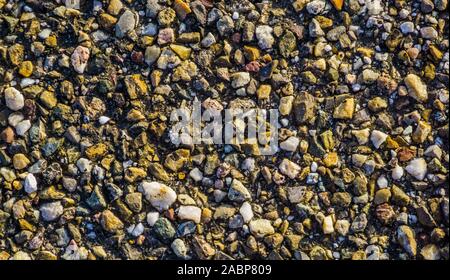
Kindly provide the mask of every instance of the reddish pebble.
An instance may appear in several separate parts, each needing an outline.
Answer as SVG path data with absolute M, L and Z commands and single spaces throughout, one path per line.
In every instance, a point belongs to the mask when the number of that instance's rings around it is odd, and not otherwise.
M 407 50 L 408 56 L 412 59 L 410 60 L 415 60 L 417 58 L 419 54 L 419 50 L 416 48 L 410 48 Z
M 134 63 L 141 64 L 142 64 L 144 60 L 143 53 L 141 52 L 133 51 L 131 55 L 131 59 Z
M 291 31 L 296 35 L 297 39 L 301 39 L 303 38 L 304 28 L 303 26 L 300 26 L 296 24 L 294 24 L 289 27 L 290 31 Z
M 6 127 L 8 128 L 4 129 L 0 135 L 0 139 L 4 142 L 8 143 L 9 144 L 13 142 L 14 140 L 15 134 L 12 128 L 10 127 Z
M 246 71 L 251 72 L 258 72 L 260 70 L 260 66 L 259 62 L 255 61 L 251 61 L 251 62 L 247 64 L 244 68 Z
M 175 214 L 173 209 L 171 208 L 169 209 L 165 212 L 164 213 L 164 214 L 166 217 L 167 218 L 170 220 L 174 221 L 175 219 Z

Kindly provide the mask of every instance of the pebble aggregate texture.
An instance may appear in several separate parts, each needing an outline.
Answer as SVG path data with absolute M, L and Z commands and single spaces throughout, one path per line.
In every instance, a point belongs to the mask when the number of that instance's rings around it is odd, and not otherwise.
M 66 0 L 0 0 L 0 259 L 24 260 L 53 259 L 224 259 L 319 260 L 346 259 L 395 260 L 418 259 L 449 259 L 449 121 L 449 17 L 446 0 L 281 0 L 275 1 L 237 0 Z M 174 145 L 169 141 L 170 113 L 175 108 L 189 108 L 195 99 L 201 100 L 204 108 L 274 108 L 280 111 L 279 152 L 271 156 L 262 156 L 256 144 L 224 145 Z

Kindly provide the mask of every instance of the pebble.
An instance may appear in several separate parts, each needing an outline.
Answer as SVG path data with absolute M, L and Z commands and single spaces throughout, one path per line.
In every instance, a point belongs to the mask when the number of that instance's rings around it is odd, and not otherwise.
M 422 38 L 432 40 L 436 39 L 438 36 L 438 32 L 432 27 L 422 27 L 420 30 L 420 34 Z
M 245 223 L 249 223 L 253 218 L 254 216 L 252 208 L 250 203 L 246 202 L 244 202 L 241 206 L 239 210 L 239 212 L 242 216 Z
M 90 53 L 89 49 L 83 46 L 78 46 L 74 51 L 71 56 L 71 62 L 72 66 L 77 73 L 82 74 L 83 74 L 88 63 L 89 57 L 90 57 Z
M 13 129 L 11 127 L 7 127 L 2 131 L 0 135 L 0 139 L 4 142 L 8 144 L 12 143 L 14 141 L 14 137 L 15 137 Z
M 106 116 L 101 116 L 99 119 L 100 126 L 101 125 L 103 125 L 109 122 L 110 120 L 110 118 Z
M 280 143 L 280 148 L 287 151 L 291 152 L 295 152 L 296 151 L 298 146 L 300 142 L 300 140 L 296 137 L 291 136 L 286 140 Z
M 17 153 L 19 154 L 15 154 L 13 158 L 13 165 L 16 170 L 21 170 L 25 168 L 30 164 L 30 160 L 23 154 Z
M 186 259 L 187 257 L 187 249 L 185 243 L 182 239 L 177 238 L 177 239 L 174 240 L 171 245 L 171 249 L 172 249 L 176 256 L 182 259 Z
M 408 89 L 408 93 L 411 97 L 420 102 L 425 102 L 428 100 L 428 96 L 427 87 L 416 74 L 409 74 L 405 77 L 404 82 Z
M 371 134 L 370 139 L 374 147 L 378 149 L 386 140 L 388 136 L 388 135 L 383 132 L 382 132 L 378 130 L 373 130 Z
M 133 12 L 130 10 L 126 10 L 120 17 L 115 27 L 115 35 L 119 38 L 121 38 L 125 36 L 131 31 L 135 29 L 137 24 L 139 21 L 139 16 L 137 13 Z
M 403 34 L 408 34 L 414 32 L 415 28 L 414 27 L 414 23 L 412 22 L 403 22 L 399 27 Z
M 421 181 L 424 180 L 425 176 L 427 172 L 427 164 L 424 158 L 417 158 L 412 160 L 411 160 L 406 167 L 405 170 L 416 179 Z
M 280 172 L 285 175 L 292 179 L 294 179 L 300 173 L 301 169 L 301 167 L 297 164 L 287 159 L 283 159 L 279 166 Z
M 39 210 L 40 210 L 40 214 L 43 220 L 47 222 L 51 222 L 54 221 L 60 217 L 63 213 L 64 209 L 61 203 L 62 202 L 57 201 L 55 202 L 51 202 L 43 204 L 42 205 Z
M 24 98 L 22 94 L 16 89 L 12 87 L 7 87 L 4 91 L 5 102 L 7 107 L 12 110 L 15 111 L 21 110 L 24 106 Z
M 323 233 L 326 234 L 330 234 L 334 232 L 335 230 L 334 231 L 333 219 L 331 215 L 324 217 L 324 219 L 322 225 Z
M 15 126 L 16 135 L 17 134 L 19 136 L 25 136 L 25 135 L 31 127 L 31 124 L 30 120 L 24 120 L 20 122 Z
M 201 44 L 204 48 L 208 48 L 217 42 L 213 34 L 209 32 L 206 36 L 202 39 Z
M 155 45 L 149 47 L 147 47 L 145 51 L 145 62 L 149 65 L 151 66 L 153 63 L 157 61 L 161 53 L 161 51 L 159 47 Z
M 127 228 L 127 232 L 131 235 L 135 237 L 137 237 L 141 235 L 144 231 L 144 227 L 142 223 L 139 223 L 135 225 L 131 225 L 131 226 Z
M 150 203 L 156 209 L 161 212 L 169 209 L 170 206 L 176 201 L 177 195 L 173 189 L 169 187 L 164 184 L 157 182 L 143 182 L 139 185 L 138 189 Z
M 146 217 L 146 220 L 148 224 L 150 227 L 154 226 L 154 225 L 159 218 L 159 213 L 157 212 L 149 212 Z
M 202 210 L 199 207 L 193 206 L 188 205 L 188 206 L 183 205 L 179 207 L 178 212 L 178 218 L 182 220 L 190 220 L 198 224 L 199 222 L 200 224 Z
M 399 243 L 406 252 L 412 256 L 416 256 L 417 252 L 417 244 L 413 230 L 409 227 L 405 225 L 402 225 L 398 227 L 397 232 L 397 238 Z
M 262 49 L 264 50 L 272 48 L 273 45 L 275 41 L 274 37 L 272 36 L 273 28 L 269 26 L 265 25 L 260 25 L 256 27 L 256 29 L 255 34 L 258 41 L 258 46 Z
M 30 194 L 36 192 L 38 187 L 37 185 L 37 181 L 35 177 L 32 173 L 30 173 L 25 177 L 24 184 L 24 189 L 26 193 Z
M 400 166 L 398 164 L 392 169 L 392 173 L 391 175 L 394 180 L 399 180 L 403 177 L 404 173 L 404 169 Z
M 203 173 L 198 168 L 194 168 L 194 169 L 190 171 L 189 175 L 195 182 L 199 182 L 202 181 L 203 177 Z
M 235 179 L 234 178 L 229 189 L 228 193 L 228 197 L 231 201 L 235 201 L 242 202 L 247 200 L 251 200 L 251 195 L 249 191 L 239 180 Z
M 101 225 L 104 230 L 111 233 L 116 233 L 123 229 L 124 225 L 123 223 L 112 211 L 108 210 L 104 210 L 101 214 Z
M 312 19 L 309 25 L 309 33 L 311 37 L 320 37 L 325 35 L 325 34 L 321 27 L 320 28 L 320 24 L 317 20 L 313 19 Z M 327 38 L 330 36 L 332 37 L 332 35 L 330 35 L 327 34 Z
M 226 15 L 225 15 L 218 20 L 216 24 L 217 30 L 221 36 L 223 36 L 227 35 L 232 32 L 232 31 L 234 28 L 234 24 L 233 20 L 230 16 Z
M 232 74 L 230 78 L 231 78 L 232 84 L 231 84 L 233 88 L 239 88 L 244 86 L 248 84 L 250 81 L 251 80 L 250 75 L 248 72 L 239 72 Z
M 310 2 L 306 5 L 306 10 L 307 10 L 309 14 L 316 15 L 320 14 L 325 8 L 325 1 L 319 0 L 315 0 Z
M 81 173 L 90 173 L 92 169 L 92 165 L 91 161 L 85 158 L 80 158 L 77 162 L 76 164 Z
M 420 253 L 422 257 L 426 260 L 437 260 L 441 259 L 441 256 L 439 248 L 434 244 L 428 244 L 421 249 Z
M 275 233 L 275 231 L 269 220 L 265 219 L 258 219 L 251 221 L 249 224 L 250 232 L 255 236 L 259 238 L 261 238 L 265 236 L 270 235 Z

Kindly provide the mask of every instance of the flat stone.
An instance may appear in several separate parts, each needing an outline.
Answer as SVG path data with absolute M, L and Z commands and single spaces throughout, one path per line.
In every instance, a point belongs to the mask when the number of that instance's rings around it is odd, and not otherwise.
M 316 102 L 315 97 L 310 94 L 306 92 L 301 92 L 300 94 L 296 96 L 294 101 L 293 108 L 296 121 L 300 124 L 303 123 L 307 122 L 315 116 L 316 108 Z
M 331 215 L 325 217 L 322 223 L 322 229 L 324 234 L 330 234 L 334 232 L 334 226 L 333 219 Z
M 241 206 L 239 210 L 239 212 L 242 216 L 245 223 L 246 223 L 250 222 L 253 218 L 254 216 L 252 208 L 250 203 L 248 202 L 244 202 Z
M 161 53 L 161 51 L 159 47 L 155 45 L 149 47 L 147 47 L 145 51 L 145 62 L 149 65 L 151 66 L 153 63 L 157 61 Z

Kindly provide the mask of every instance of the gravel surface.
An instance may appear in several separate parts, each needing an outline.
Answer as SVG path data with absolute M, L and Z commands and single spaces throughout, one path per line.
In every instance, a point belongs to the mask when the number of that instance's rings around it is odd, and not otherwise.
M 68 260 L 121 259 L 279 259 L 317 260 L 348 259 L 392 260 L 419 259 L 433 260 L 449 258 L 449 17 L 446 0 L 117 0 L 0 0 L 0 259 L 64 259 Z M 270 156 L 261 152 L 263 142 L 214 144 L 171 141 L 171 112 L 179 108 L 191 109 L 196 100 L 206 109 L 254 108 L 275 109 L 278 113 L 278 151 Z M 236 121 L 234 127 L 245 129 Z

